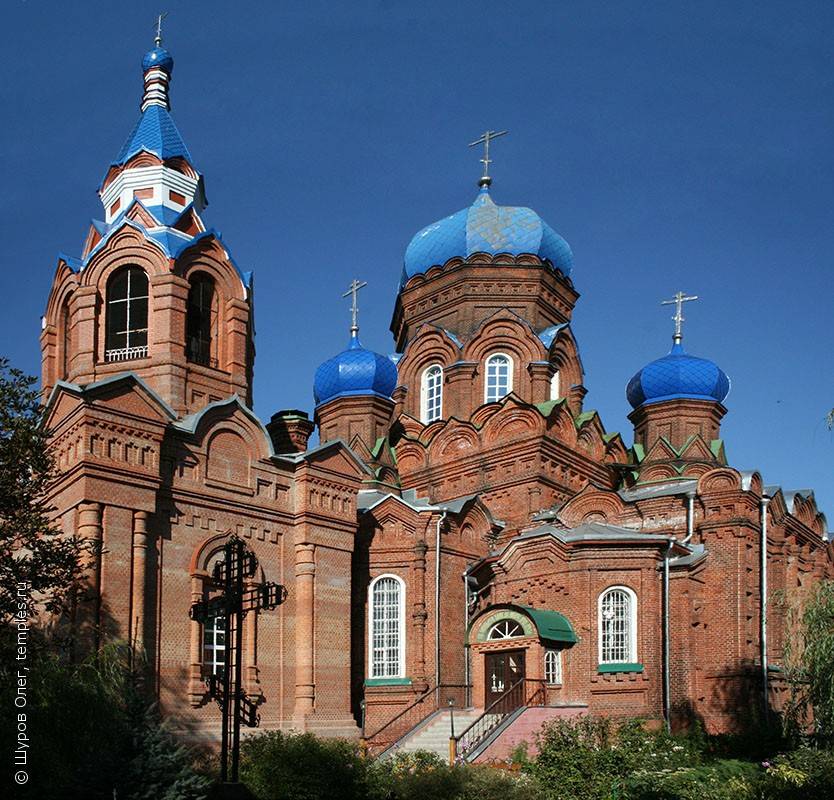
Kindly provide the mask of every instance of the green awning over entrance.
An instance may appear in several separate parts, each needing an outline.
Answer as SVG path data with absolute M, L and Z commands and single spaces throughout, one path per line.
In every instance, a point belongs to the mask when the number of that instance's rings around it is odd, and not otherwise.
M 537 629 L 540 638 L 557 642 L 576 643 L 578 638 L 569 620 L 559 612 L 551 610 L 524 606 L 518 606 L 531 617 Z
M 472 624 L 476 641 L 487 641 L 492 627 L 503 620 L 512 620 L 522 627 L 523 633 L 514 634 L 518 636 L 536 636 L 545 641 L 569 644 L 578 642 L 578 638 L 569 620 L 562 613 L 552 610 L 512 604 L 507 604 L 487 609 L 482 617 L 474 619 Z

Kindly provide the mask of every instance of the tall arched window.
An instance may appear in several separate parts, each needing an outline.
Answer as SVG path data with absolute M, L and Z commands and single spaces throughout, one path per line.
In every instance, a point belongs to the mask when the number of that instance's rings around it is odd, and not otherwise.
M 608 589 L 599 596 L 599 664 L 637 663 L 637 598 L 632 590 L 623 586 L 615 586 Z
M 186 323 L 186 356 L 189 361 L 207 366 L 217 366 L 217 359 L 213 351 L 215 346 L 217 310 L 216 295 L 214 281 L 208 274 L 198 272 L 191 278 L 188 299 Z
M 105 355 L 106 361 L 120 361 L 147 356 L 148 326 L 148 279 L 146 273 L 138 266 L 129 266 L 120 269 L 110 277 L 107 288 Z
M 426 424 L 442 418 L 443 369 L 440 365 L 435 364 L 424 370 L 421 379 L 421 419 Z
M 560 373 L 558 369 L 556 369 L 550 380 L 550 400 L 556 400 L 560 398 Z
M 403 678 L 405 671 L 404 610 L 404 585 L 402 579 L 392 575 L 384 575 L 375 579 L 371 584 L 369 590 L 369 644 L 370 678 Z
M 485 383 L 485 402 L 497 402 L 512 391 L 513 377 L 513 361 L 509 356 L 501 353 L 497 353 L 489 356 L 486 360 Z

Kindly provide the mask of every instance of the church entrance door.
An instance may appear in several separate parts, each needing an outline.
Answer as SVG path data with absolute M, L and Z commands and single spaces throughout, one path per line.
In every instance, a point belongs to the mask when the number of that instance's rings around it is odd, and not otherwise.
M 485 654 L 485 708 L 489 708 L 494 703 L 512 687 L 525 677 L 525 653 L 522 649 L 517 651 L 489 652 Z M 524 684 L 520 683 L 516 690 L 505 696 L 492 711 L 496 713 L 506 713 L 522 705 L 524 701 Z

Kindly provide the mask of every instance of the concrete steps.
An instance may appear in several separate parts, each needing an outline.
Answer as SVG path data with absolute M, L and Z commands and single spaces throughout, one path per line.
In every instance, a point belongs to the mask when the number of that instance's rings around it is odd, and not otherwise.
M 421 750 L 435 753 L 444 760 L 448 758 L 449 748 L 449 739 L 451 735 L 451 713 L 445 710 L 439 712 L 417 727 L 410 732 L 384 755 L 389 756 L 399 752 L 409 753 Z M 475 709 L 466 709 L 454 711 L 454 731 L 457 736 L 481 715 L 482 711 Z

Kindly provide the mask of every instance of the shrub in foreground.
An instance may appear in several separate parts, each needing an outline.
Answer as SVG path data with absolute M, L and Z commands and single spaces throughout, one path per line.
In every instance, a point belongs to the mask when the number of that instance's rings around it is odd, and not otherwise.
M 618 724 L 609 719 L 588 716 L 572 720 L 556 720 L 544 726 L 537 739 L 538 753 L 536 758 L 523 764 L 523 770 L 538 780 L 548 798 L 555 800 L 603 800 L 620 795 L 626 779 L 641 770 L 672 770 L 699 764 L 702 759 L 701 748 L 695 740 L 670 736 L 664 732 L 648 732 L 637 719 Z
M 311 734 L 288 734 L 278 731 L 270 731 L 245 739 L 241 745 L 240 779 L 259 800 L 318 800 L 322 798 L 338 798 L 345 800 L 363 800 L 367 796 L 368 762 L 361 757 L 357 744 L 338 739 L 320 739 Z

